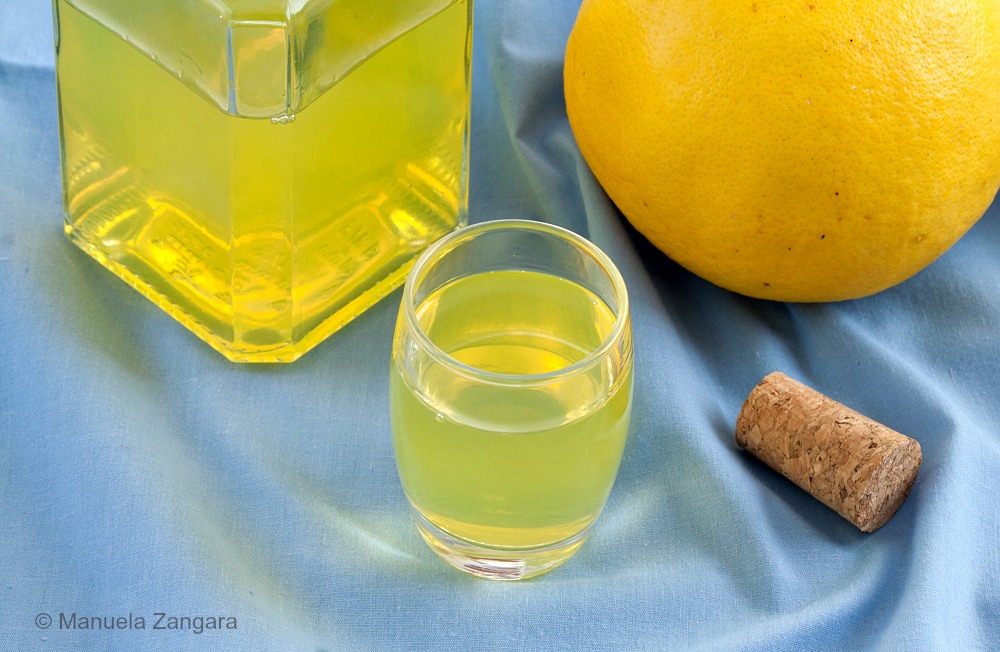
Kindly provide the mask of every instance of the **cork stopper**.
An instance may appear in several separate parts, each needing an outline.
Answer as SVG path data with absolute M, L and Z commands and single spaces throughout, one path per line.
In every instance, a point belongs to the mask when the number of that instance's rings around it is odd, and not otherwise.
M 736 424 L 736 440 L 739 445 L 802 488 L 865 532 L 873 532 L 889 520 L 906 498 L 915 480 L 922 458 L 921 448 L 918 442 L 858 413 L 779 372 L 766 375 L 751 392 L 741 409 Z

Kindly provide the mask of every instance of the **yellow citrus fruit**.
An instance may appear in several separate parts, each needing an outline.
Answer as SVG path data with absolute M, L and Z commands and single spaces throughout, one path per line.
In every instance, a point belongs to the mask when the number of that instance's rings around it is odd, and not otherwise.
M 901 282 L 935 260 L 980 218 L 1000 187 L 1000 10 L 996 0 L 584 0 L 567 46 L 564 77 L 568 117 L 582 153 L 605 190 L 636 229 L 675 261 L 720 286 L 751 296 L 786 301 L 832 301 L 866 296 Z

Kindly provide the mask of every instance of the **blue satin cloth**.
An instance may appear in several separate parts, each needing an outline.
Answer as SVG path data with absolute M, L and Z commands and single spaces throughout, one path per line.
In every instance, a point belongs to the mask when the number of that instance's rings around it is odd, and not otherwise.
M 414 529 L 396 476 L 387 415 L 387 375 L 399 290 L 291 366 L 231 364 L 63 238 L 56 100 L 49 5 L 42 0 L 2 0 L 0 9 L 0 316 L 0 650 L 1000 650 L 1000 358 L 1000 207 L 996 206 L 940 260 L 901 285 L 869 298 L 833 304 L 801 305 L 753 300 L 722 290 L 679 268 L 629 228 L 584 164 L 567 122 L 561 84 L 562 56 L 579 1 L 478 0 L 476 10 L 470 216 L 473 222 L 517 216 L 560 224 L 590 238 L 620 266 L 631 295 L 636 367 L 635 410 L 623 463 L 609 502 L 589 541 L 572 560 L 552 573 L 521 583 L 491 583 L 462 575 L 435 558 Z M 924 462 L 910 496 L 887 526 L 866 535 L 737 447 L 732 432 L 741 403 L 758 380 L 776 369 L 921 442 Z M 81 629 L 82 620 L 99 616 L 103 629 Z

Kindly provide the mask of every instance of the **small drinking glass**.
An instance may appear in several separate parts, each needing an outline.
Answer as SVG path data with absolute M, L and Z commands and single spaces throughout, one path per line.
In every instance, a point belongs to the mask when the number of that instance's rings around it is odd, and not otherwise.
M 617 475 L 628 431 L 632 396 L 632 343 L 626 286 L 609 257 L 587 240 L 563 228 L 533 221 L 503 220 L 471 225 L 439 240 L 418 259 L 406 280 L 394 338 L 390 387 L 390 406 L 394 448 L 399 476 L 421 534 L 432 549 L 451 565 L 479 577 L 503 580 L 530 578 L 564 563 L 583 544 L 604 505 Z

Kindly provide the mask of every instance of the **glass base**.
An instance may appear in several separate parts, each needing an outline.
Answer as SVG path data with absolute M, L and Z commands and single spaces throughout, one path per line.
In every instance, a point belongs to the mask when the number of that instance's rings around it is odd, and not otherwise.
M 576 535 L 551 545 L 537 548 L 517 549 L 488 548 L 456 538 L 432 524 L 414 509 L 413 514 L 419 532 L 431 549 L 448 564 L 464 572 L 484 579 L 504 581 L 527 579 L 550 571 L 565 563 L 582 546 L 590 532 L 589 526 Z

